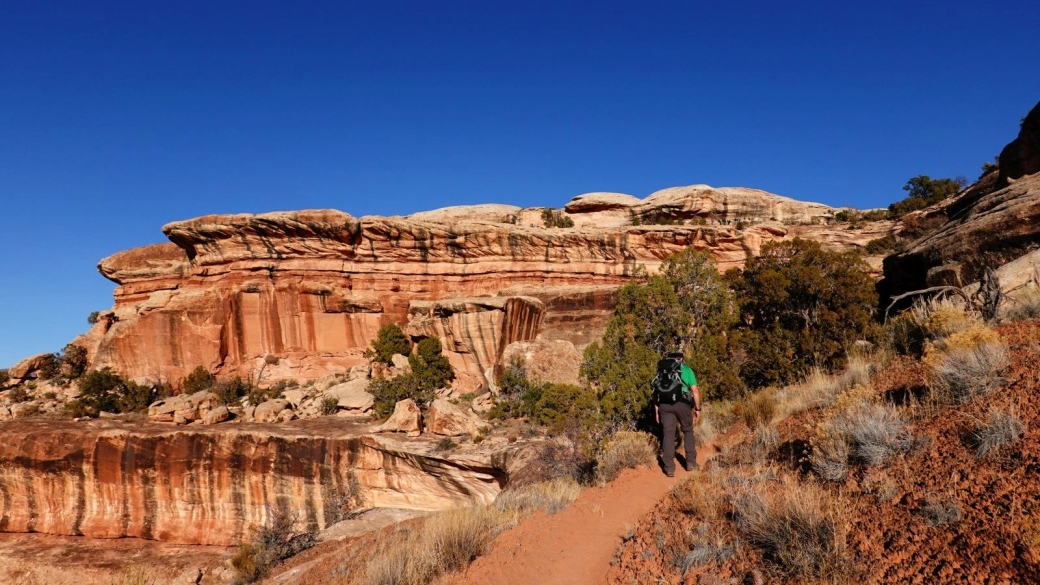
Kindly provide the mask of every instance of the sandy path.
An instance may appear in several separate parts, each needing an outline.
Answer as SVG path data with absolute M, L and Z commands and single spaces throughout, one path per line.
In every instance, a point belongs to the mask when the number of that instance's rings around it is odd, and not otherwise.
M 454 581 L 454 585 L 528 585 L 536 583 L 544 585 L 598 585 L 605 583 L 611 560 L 623 535 L 651 510 L 686 473 L 679 468 L 675 478 L 668 478 L 656 467 L 624 471 L 618 479 L 603 487 L 591 488 L 582 493 L 576 501 L 561 512 L 548 516 L 540 512 L 500 535 L 494 542 L 488 554 L 477 559 L 462 576 Z M 710 449 L 701 449 L 700 459 Z

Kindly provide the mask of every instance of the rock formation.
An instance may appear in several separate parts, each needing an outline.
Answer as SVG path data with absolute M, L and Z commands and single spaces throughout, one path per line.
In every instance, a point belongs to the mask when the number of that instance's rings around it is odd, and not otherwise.
M 480 390 L 488 385 L 487 376 L 510 343 L 540 339 L 568 341 L 579 350 L 599 336 L 612 311 L 615 290 L 641 268 L 653 272 L 668 255 L 691 246 L 710 250 L 722 270 L 737 266 L 769 240 L 799 237 L 816 239 L 835 249 L 857 248 L 893 229 L 891 221 L 854 226 L 833 223 L 834 209 L 753 190 L 698 185 L 661 190 L 642 200 L 631 196 L 597 193 L 576 197 L 560 213 L 575 223 L 574 228 L 546 228 L 541 210 L 500 205 L 460 206 L 400 217 L 355 217 L 333 210 L 209 216 L 171 223 L 162 228 L 171 242 L 120 252 L 99 262 L 100 273 L 117 283 L 114 310 L 102 313 L 95 327 L 75 341 L 88 349 L 93 367 L 110 366 L 127 377 L 167 381 L 175 385 L 199 364 L 223 377 L 240 375 L 271 382 L 284 379 L 307 380 L 344 372 L 367 361 L 362 355 L 380 326 L 392 322 L 404 325 L 413 336 L 437 335 L 459 374 L 457 392 Z
M 1034 267 L 1040 265 L 1040 112 L 1039 103 L 1024 120 L 1019 137 L 1005 148 L 1000 157 L 998 180 L 988 176 L 951 201 L 943 203 L 938 210 L 923 212 L 948 216 L 949 220 L 932 233 L 915 242 L 906 251 L 884 258 L 884 279 L 878 284 L 883 300 L 902 293 L 938 285 L 962 286 L 977 281 L 986 268 L 1000 269 L 999 274 L 1004 285 L 1018 285 L 1030 278 Z
M 100 538 L 139 537 L 179 543 L 231 545 L 249 537 L 251 527 L 265 524 L 274 510 L 282 507 L 299 514 L 302 525 L 320 530 L 343 518 L 360 501 L 367 507 L 388 507 L 433 510 L 469 503 L 490 503 L 504 484 L 509 447 L 472 454 L 433 455 L 434 449 L 422 445 L 362 434 L 368 427 L 345 431 L 342 426 L 310 429 L 295 425 L 221 425 L 217 427 L 185 427 L 139 426 L 113 421 L 75 423 L 36 420 L 4 422 L 4 441 L 0 442 L 0 532 L 32 532 Z

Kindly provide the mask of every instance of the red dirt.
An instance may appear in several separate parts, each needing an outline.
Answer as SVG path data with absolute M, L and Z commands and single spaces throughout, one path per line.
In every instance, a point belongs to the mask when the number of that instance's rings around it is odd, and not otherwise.
M 845 483 L 820 483 L 835 505 L 835 515 L 847 527 L 848 564 L 835 577 L 838 581 L 869 583 L 972 583 L 985 584 L 1040 583 L 1040 329 L 1040 320 L 999 327 L 998 332 L 1011 349 L 1012 366 L 1004 375 L 1008 383 L 989 396 L 964 405 L 918 406 L 912 401 L 902 408 L 918 445 L 882 468 L 853 467 Z M 812 582 L 785 575 L 763 557 L 761 551 L 746 543 L 739 544 L 737 554 L 724 562 L 710 561 L 683 574 L 677 563 L 690 549 L 691 536 L 706 523 L 671 494 L 640 522 L 634 538 L 622 545 L 607 580 L 611 583 L 678 583 L 736 582 L 756 571 L 778 583 Z M 1014 409 L 1027 428 L 1023 438 L 985 459 L 977 459 L 970 441 L 971 432 L 991 408 Z M 803 448 L 819 412 L 806 412 L 779 425 L 780 447 L 767 458 L 779 474 L 797 477 L 801 482 L 817 482 L 815 475 L 801 468 L 795 450 Z M 913 360 L 899 359 L 873 378 L 873 387 L 893 400 L 923 391 L 923 369 Z M 963 519 L 933 528 L 920 514 L 929 497 L 959 504 Z M 734 454 L 716 462 L 723 474 L 747 464 Z M 870 488 L 884 481 L 891 487 L 890 498 L 877 498 Z M 737 535 L 731 522 L 723 520 L 721 529 L 733 543 Z M 705 475 L 700 484 L 725 495 L 725 484 L 711 484 Z
M 667 478 L 658 467 L 625 470 L 616 480 L 602 487 L 591 488 L 583 492 L 575 502 L 559 513 L 552 515 L 539 512 L 496 538 L 489 553 L 475 560 L 464 575 L 451 582 L 455 585 L 529 585 L 535 583 L 543 585 L 597 585 L 605 583 L 612 559 L 623 536 L 667 494 L 672 487 L 687 474 L 678 466 L 676 478 Z M 710 445 L 698 448 L 698 462 L 703 466 L 715 451 Z

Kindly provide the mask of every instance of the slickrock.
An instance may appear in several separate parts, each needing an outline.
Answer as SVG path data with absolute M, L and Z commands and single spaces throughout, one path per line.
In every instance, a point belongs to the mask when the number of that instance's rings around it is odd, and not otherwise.
M 275 508 L 283 507 L 298 515 L 301 525 L 321 530 L 345 517 L 359 496 L 365 506 L 433 510 L 466 504 L 491 502 L 500 490 L 508 467 L 509 449 L 437 455 L 432 445 L 413 438 L 399 441 L 368 435 L 373 427 L 330 418 L 279 425 L 229 425 L 180 427 L 101 420 L 71 424 L 60 421 L 4 421 L 4 441 L 0 442 L 0 532 L 34 532 L 102 538 L 139 537 L 177 543 L 231 545 L 249 537 L 251 527 L 266 524 Z
M 171 242 L 120 252 L 100 261 L 98 271 L 118 284 L 113 311 L 103 313 L 92 330 L 74 341 L 87 348 L 93 367 L 110 366 L 126 377 L 169 380 L 176 384 L 200 364 L 224 379 L 237 375 L 268 380 L 313 380 L 365 366 L 364 353 L 380 327 L 390 322 L 405 326 L 414 336 L 437 335 L 459 374 L 456 394 L 488 388 L 487 372 L 500 362 L 502 351 L 512 343 L 540 338 L 569 341 L 579 351 L 600 334 L 613 306 L 613 292 L 638 270 L 656 271 L 664 257 L 691 246 L 711 251 L 722 270 L 737 266 L 769 240 L 803 237 L 820 240 L 832 249 L 862 248 L 868 241 L 894 229 L 891 221 L 852 227 L 831 221 L 836 210 L 751 189 L 692 186 L 661 190 L 644 199 L 618 194 L 592 193 L 574 198 L 561 213 L 575 223 L 575 228 L 544 228 L 541 208 L 486 205 L 442 209 L 402 217 L 354 216 L 334 210 L 207 216 L 168 224 L 162 229 Z
M 449 437 L 465 435 L 475 436 L 488 425 L 478 416 L 467 408 L 461 407 L 445 399 L 436 399 L 429 406 L 426 418 L 426 428 L 432 433 Z
M 422 431 L 422 420 L 421 411 L 413 399 L 406 399 L 397 402 L 393 412 L 387 421 L 378 427 L 378 432 L 404 432 L 410 437 L 417 437 L 421 435 Z

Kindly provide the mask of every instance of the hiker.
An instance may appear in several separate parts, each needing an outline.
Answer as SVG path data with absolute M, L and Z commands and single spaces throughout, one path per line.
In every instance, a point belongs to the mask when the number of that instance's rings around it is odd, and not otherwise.
M 686 460 L 685 468 L 688 472 L 697 468 L 696 449 L 693 433 L 693 424 L 699 419 L 701 411 L 701 402 L 695 374 L 690 367 L 683 363 L 683 354 L 679 352 L 670 352 L 658 363 L 656 375 L 651 384 L 656 421 L 662 425 L 663 468 L 667 477 L 674 477 L 675 467 L 675 429 L 677 420 L 683 433 Z

